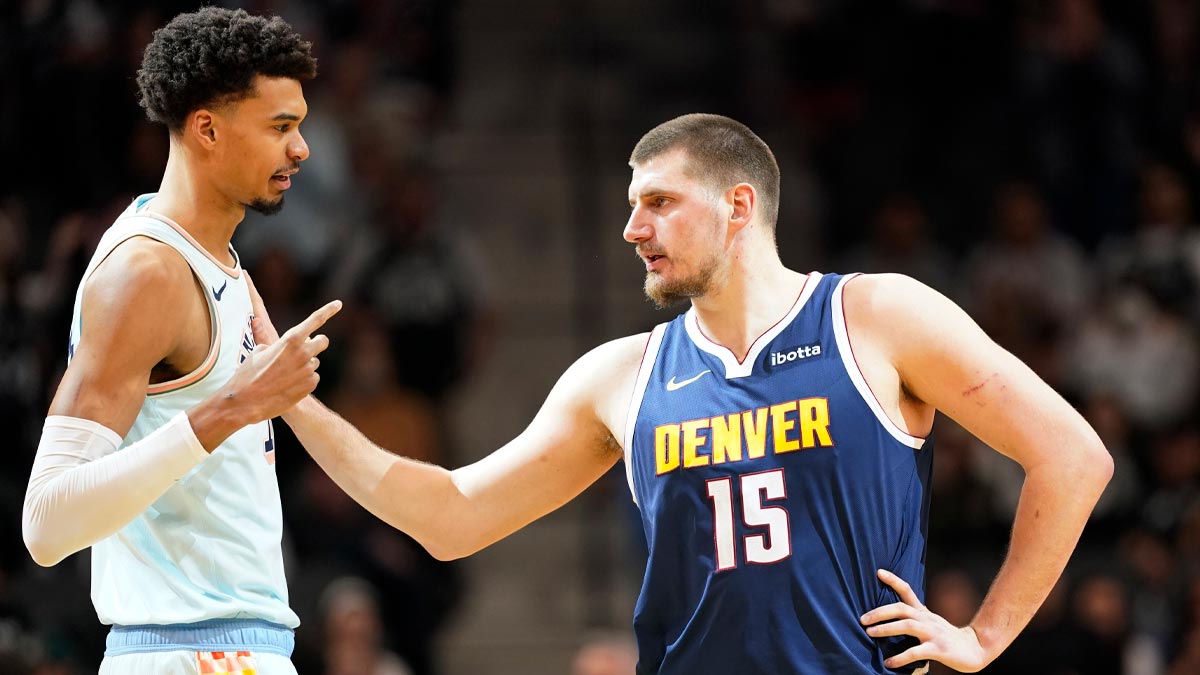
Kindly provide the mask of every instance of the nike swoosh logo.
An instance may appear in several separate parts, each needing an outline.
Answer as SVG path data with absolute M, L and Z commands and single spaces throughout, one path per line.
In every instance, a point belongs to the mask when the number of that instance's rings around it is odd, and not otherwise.
M 219 290 L 214 288 L 213 293 L 216 301 L 220 301 L 225 290 L 227 286 L 228 281 L 226 280 L 223 284 Z
M 706 374 L 710 372 L 710 370 L 706 370 L 686 380 L 679 382 L 675 382 L 674 376 L 666 385 L 666 391 L 674 391 L 686 386 L 696 381 Z

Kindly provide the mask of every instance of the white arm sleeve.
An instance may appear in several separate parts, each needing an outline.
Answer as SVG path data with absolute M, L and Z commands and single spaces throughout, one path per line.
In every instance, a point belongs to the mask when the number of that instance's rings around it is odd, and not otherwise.
M 142 440 L 116 452 L 122 440 L 117 433 L 91 420 L 64 416 L 51 416 L 46 419 L 24 502 L 22 524 L 24 541 L 33 558 L 39 565 L 48 566 L 111 535 L 129 523 L 193 468 L 209 456 L 196 438 L 186 413 L 181 413 Z

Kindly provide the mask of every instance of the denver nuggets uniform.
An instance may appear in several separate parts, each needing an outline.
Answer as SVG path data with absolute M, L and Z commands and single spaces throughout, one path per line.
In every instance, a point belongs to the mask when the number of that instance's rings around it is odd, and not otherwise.
M 92 547 L 92 598 L 101 622 L 112 625 L 106 657 L 167 650 L 172 645 L 189 645 L 196 652 L 223 654 L 248 648 L 278 657 L 290 657 L 298 617 L 289 607 L 281 553 L 282 515 L 274 462 L 274 439 L 269 421 L 245 427 L 228 438 L 206 459 L 128 525 Z M 246 281 L 237 261 L 231 269 L 213 258 L 176 223 L 143 209 L 153 194 L 139 196 L 104 235 L 85 273 L 84 282 L 116 246 L 134 236 L 149 237 L 172 247 L 184 257 L 204 289 L 210 313 L 213 339 L 207 358 L 197 370 L 173 381 L 151 385 L 144 403 L 121 447 L 132 444 L 218 390 L 255 346 L 250 326 L 251 302 Z M 81 335 L 80 309 L 83 281 L 76 298 L 70 341 L 71 354 Z
M 649 545 L 649 558 L 634 620 L 640 655 L 638 675 L 893 673 L 882 661 L 913 644 L 907 638 L 872 639 L 858 620 L 863 613 L 899 599 L 875 574 L 882 567 L 905 578 L 922 598 L 932 444 L 901 430 L 885 415 L 854 362 L 842 311 L 842 289 L 850 277 L 813 272 L 789 314 L 756 341 L 743 362 L 704 335 L 692 310 L 653 330 L 637 379 L 625 439 L 627 472 Z

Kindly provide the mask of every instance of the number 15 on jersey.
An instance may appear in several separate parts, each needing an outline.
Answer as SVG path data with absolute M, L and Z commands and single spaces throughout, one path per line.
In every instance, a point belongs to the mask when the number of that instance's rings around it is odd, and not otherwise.
M 787 498 L 783 468 L 767 471 L 717 479 L 707 480 L 707 493 L 713 505 L 716 572 L 737 568 L 738 562 L 735 517 L 735 511 L 739 511 L 745 525 L 752 528 L 766 528 L 766 533 L 750 534 L 743 537 L 741 542 L 746 564 L 774 564 L 791 556 L 789 513 L 781 506 L 770 506 L 770 502 Z M 735 479 L 739 482 L 740 504 L 734 504 L 732 484 Z

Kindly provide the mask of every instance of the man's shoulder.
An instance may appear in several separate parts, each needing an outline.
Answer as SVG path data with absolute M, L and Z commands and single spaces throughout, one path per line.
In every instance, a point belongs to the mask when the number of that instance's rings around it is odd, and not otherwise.
M 113 290 L 130 290 L 144 293 L 148 288 L 161 291 L 180 286 L 189 287 L 192 276 L 190 266 L 179 251 L 170 245 L 148 236 L 134 235 L 116 245 L 97 265 L 93 273 L 85 282 L 85 288 L 93 288 L 114 286 Z
M 845 282 L 843 297 L 848 310 L 852 306 L 862 315 L 890 320 L 898 319 L 927 307 L 929 301 L 934 298 L 941 297 L 940 293 L 916 279 L 906 275 L 897 273 L 855 274 Z
M 575 364 L 581 369 L 600 378 L 606 378 L 636 375 L 648 347 L 650 337 L 652 333 L 650 331 L 614 339 L 601 344 L 583 355 Z
M 174 335 L 193 306 L 196 280 L 190 266 L 180 253 L 169 245 L 148 237 L 134 236 L 118 244 L 101 260 L 83 283 L 80 311 L 81 318 L 93 335 L 97 332 L 127 335 L 131 333 L 154 333 L 170 344 Z
M 931 336 L 957 322 L 965 314 L 952 300 L 918 280 L 902 274 L 889 273 L 859 275 L 847 281 L 843 294 L 843 308 L 847 331 L 856 350 L 860 346 L 875 345 L 892 362 L 903 352 L 928 347 Z
M 581 356 L 569 367 L 560 380 L 559 384 L 567 395 L 582 405 L 596 411 L 603 418 L 612 421 L 627 403 L 648 346 L 651 333 L 647 332 L 615 339 L 601 344 Z

